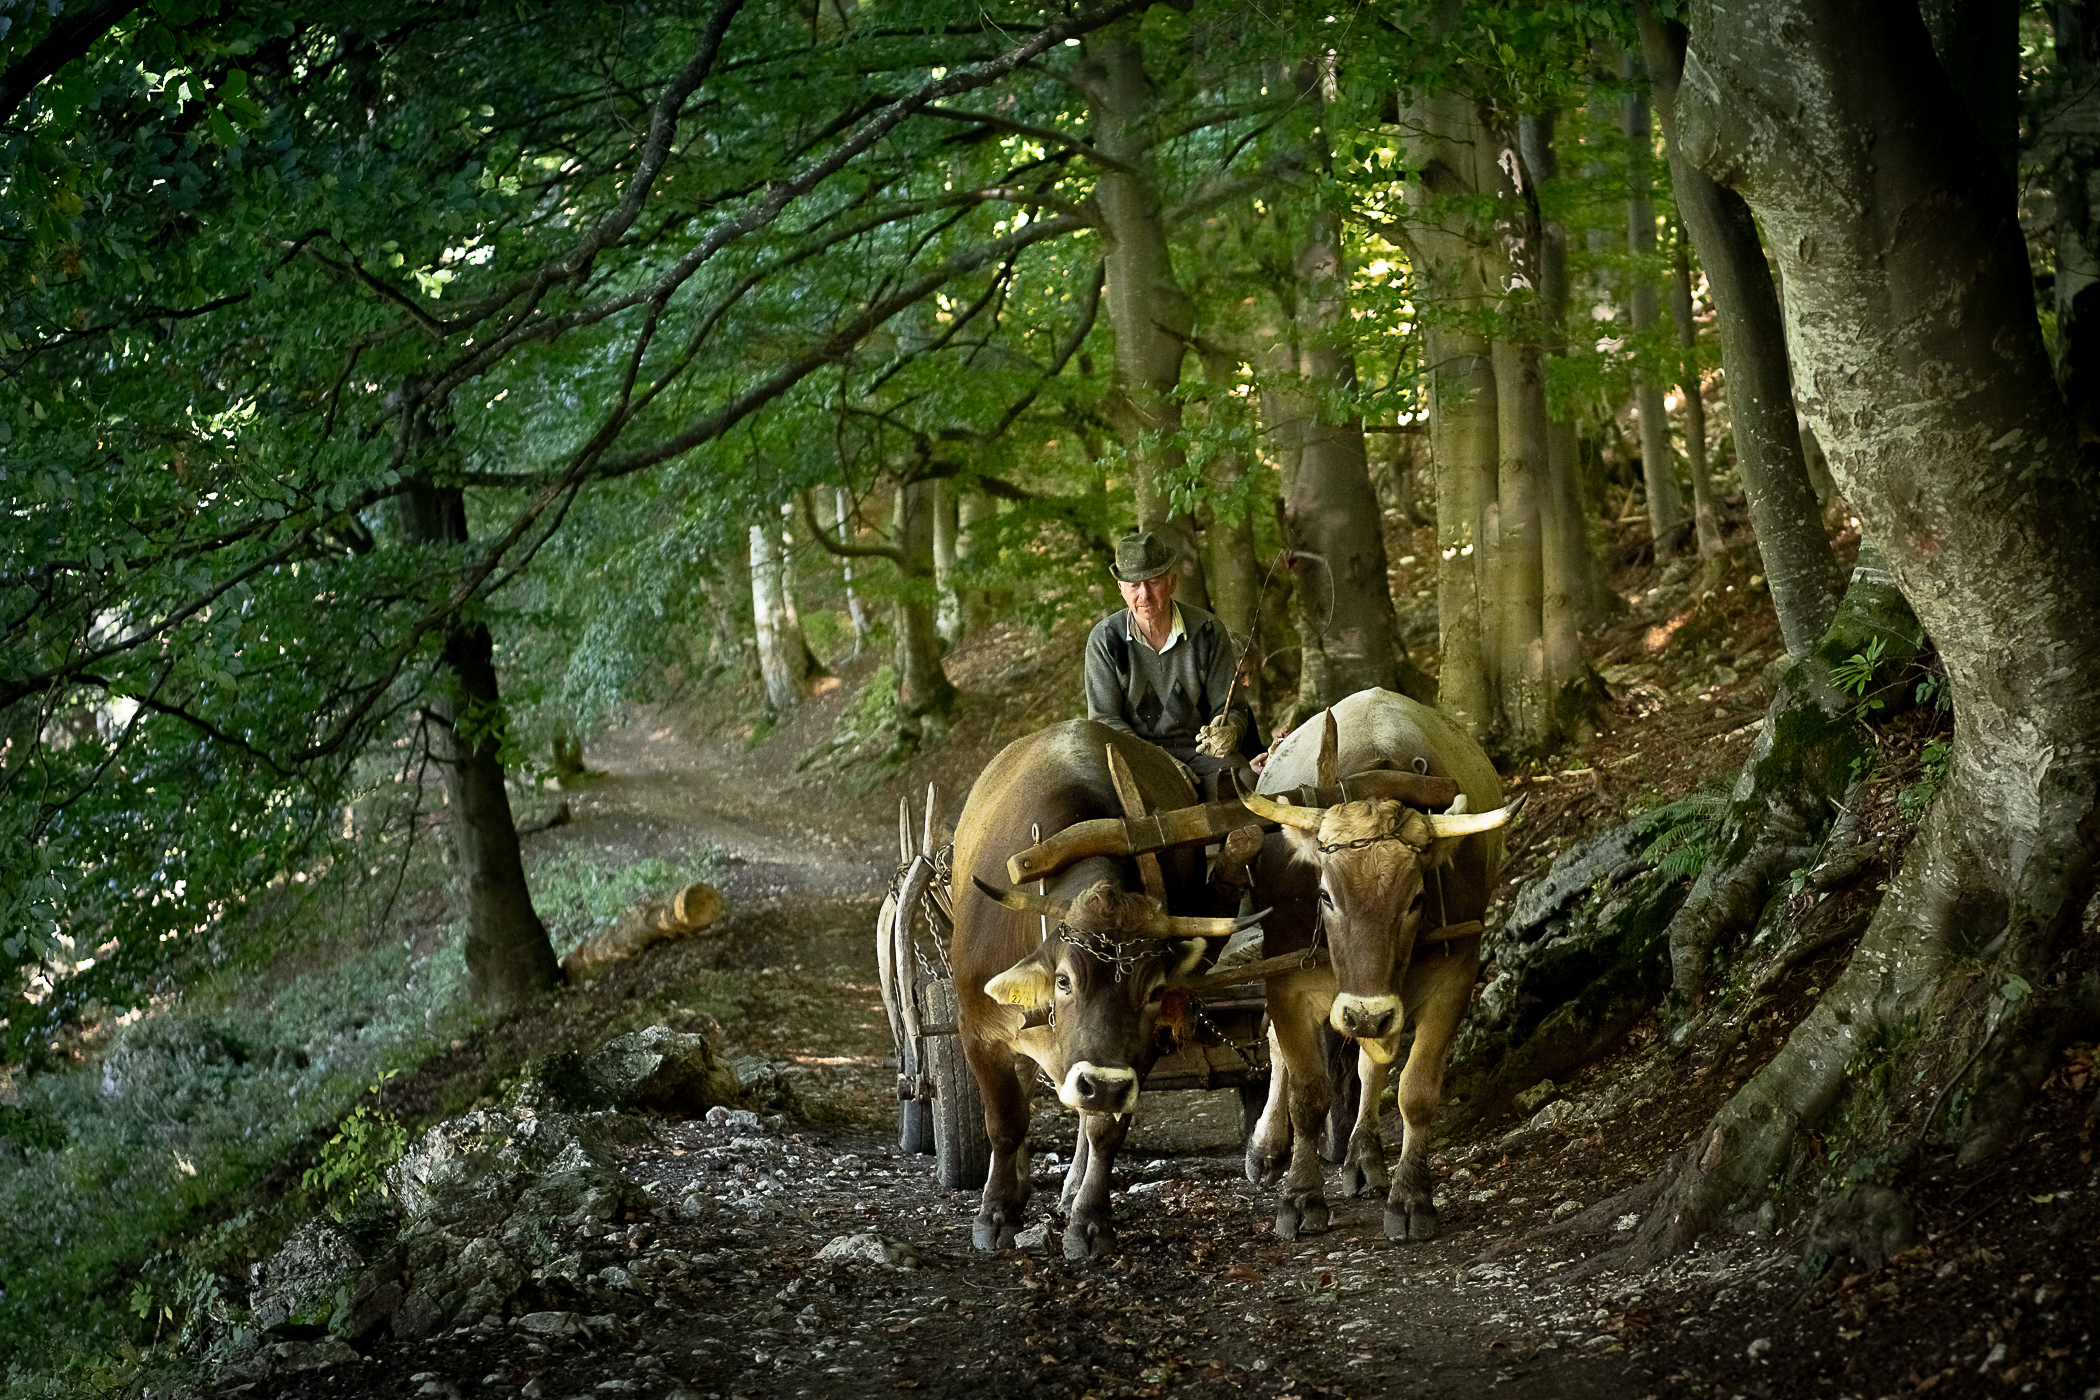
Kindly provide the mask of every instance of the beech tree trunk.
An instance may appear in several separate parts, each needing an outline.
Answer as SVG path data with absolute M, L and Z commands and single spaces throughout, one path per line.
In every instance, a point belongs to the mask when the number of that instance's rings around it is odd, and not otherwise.
M 1135 493 L 1139 528 L 1154 531 L 1179 557 L 1177 599 L 1207 609 L 1209 600 L 1193 517 L 1172 510 L 1167 483 L 1186 463 L 1177 441 L 1183 417 L 1176 393 L 1193 318 L 1193 304 L 1174 275 L 1155 184 L 1149 173 L 1158 95 L 1143 67 L 1138 18 L 1132 18 L 1093 32 L 1084 39 L 1084 59 L 1073 73 L 1089 104 L 1098 150 L 1118 164 L 1101 170 L 1093 195 L 1106 232 L 1106 302 L 1115 342 L 1115 382 L 1106 408 L 1123 441 Z
M 1640 265 L 1654 257 L 1656 250 L 1655 216 L 1652 201 L 1651 121 L 1645 74 L 1636 54 L 1625 53 L 1621 74 L 1635 82 L 1621 101 L 1622 128 L 1628 144 L 1627 247 L 1636 266 L 1630 275 L 1627 297 L 1631 329 L 1637 341 L 1648 337 L 1659 323 L 1655 281 Z M 1650 371 L 1638 372 L 1635 384 L 1647 508 L 1659 566 L 1677 544 L 1685 519 L 1661 387 Z
M 1588 516 L 1582 489 L 1578 429 L 1571 416 L 1553 417 L 1548 413 L 1546 478 L 1542 503 L 1545 586 L 1545 633 L 1551 646 L 1579 643 L 1579 628 L 1606 617 L 1618 602 L 1591 545 Z M 1566 232 L 1557 219 L 1541 223 L 1539 249 L 1539 307 L 1543 348 L 1551 356 L 1566 355 L 1566 324 L 1570 296 Z M 1521 154 L 1534 183 L 1542 187 L 1558 177 L 1554 114 L 1520 117 Z M 1549 656 L 1548 671 L 1563 671 L 1566 662 Z
M 749 528 L 751 595 L 760 668 L 771 713 L 785 714 L 808 696 L 812 659 L 790 606 L 778 527 L 770 524 L 756 524 Z
M 2040 990 L 2022 1004 L 2026 1034 L 1989 1037 L 2006 1010 L 1992 996 L 2014 976 L 2043 989 L 2048 966 L 2092 936 L 2080 927 L 2100 828 L 2100 577 L 2093 552 L 2100 508 L 2036 318 L 2014 187 L 1940 63 L 1918 10 L 1827 0 L 1694 1 L 1676 125 L 1687 159 L 1744 195 L 1770 238 L 1787 283 L 1786 310 L 1804 409 L 1829 450 L 1832 471 L 1940 654 L 1953 700 L 1955 735 L 1949 774 L 1849 965 L 1769 1064 L 1714 1117 L 1636 1238 L 1639 1253 L 1671 1248 L 1758 1200 L 1808 1129 L 1840 1103 L 1885 1081 L 1891 1129 L 1922 1139 L 1956 1080 L 1978 1090 L 1949 1131 L 1970 1157 L 1996 1147 L 2051 1056 L 2036 1033 L 2068 1034 L 2072 1021 L 2045 1016 L 2052 993 Z M 1854 1076 L 1859 1065 L 1893 1059 L 1886 1076 Z
M 1224 505 L 1211 507 L 1203 533 L 1209 547 L 1205 573 L 1210 584 L 1212 609 L 1236 640 L 1250 643 L 1258 630 L 1260 578 L 1256 561 L 1252 502 L 1245 499 L 1245 482 L 1256 463 L 1252 453 L 1254 425 L 1245 399 L 1233 393 L 1242 361 L 1241 356 L 1206 342 L 1198 346 L 1206 383 L 1205 408 L 1212 433 L 1221 441 L 1208 463 L 1211 499 Z
M 937 632 L 945 649 L 951 648 L 961 637 L 962 620 L 957 576 L 959 519 L 957 486 L 952 479 L 942 478 L 929 483 L 933 493 L 933 558 L 938 599 L 936 618 Z
M 1810 472 L 1794 400 L 1792 376 L 1780 303 L 1750 209 L 1743 198 L 1685 159 L 1675 130 L 1674 103 L 1681 79 L 1686 39 L 1682 26 L 1662 23 L 1644 5 L 1640 22 L 1657 108 L 1665 132 L 1677 205 L 1704 267 L 1715 306 L 1740 477 L 1787 655 L 1797 660 L 1807 655 L 1831 624 L 1840 591 L 1839 572 Z
M 853 560 L 850 556 L 841 558 L 844 591 L 854 634 L 854 657 L 858 658 L 870 635 L 871 629 L 863 606 L 854 583 Z M 843 541 L 851 542 L 855 531 L 849 518 L 846 495 L 842 488 L 834 488 L 834 522 L 836 534 Z
M 1369 473 L 1361 414 L 1337 407 L 1353 400 L 1356 384 L 1340 211 L 1310 197 L 1295 214 L 1294 287 L 1288 302 L 1294 325 L 1296 391 L 1285 396 L 1296 416 L 1297 469 L 1287 484 L 1285 510 L 1295 547 L 1324 561 L 1326 608 L 1317 630 L 1300 637 L 1305 648 L 1321 652 L 1326 689 L 1313 699 L 1321 709 L 1361 689 L 1376 687 L 1424 697 L 1427 679 L 1409 662 L 1393 611 L 1379 504 Z M 1332 159 L 1320 119 L 1324 111 L 1324 74 L 1318 64 L 1300 63 L 1292 79 L 1312 128 L 1306 139 L 1308 170 L 1325 173 Z
M 1436 471 L 1440 668 L 1436 706 L 1477 739 L 1491 738 L 1497 716 L 1496 680 L 1488 630 L 1495 613 L 1489 555 L 1496 539 L 1488 528 L 1500 467 L 1497 386 L 1491 345 L 1474 328 L 1454 318 L 1436 318 L 1424 328 L 1430 383 L 1431 453 Z M 1413 263 L 1426 297 L 1453 306 L 1486 305 L 1491 294 L 1484 271 L 1484 252 L 1469 237 L 1467 205 L 1493 186 L 1486 135 L 1469 99 L 1448 93 L 1419 99 L 1404 113 L 1409 167 L 1422 173 L 1406 187 L 1411 215 L 1407 233 Z
M 560 968 L 527 886 L 500 753 L 506 723 L 494 670 L 492 636 L 484 623 L 456 621 L 445 630 L 440 653 L 440 689 L 429 707 L 430 727 L 447 791 L 453 843 L 467 890 L 468 922 L 465 951 L 470 996 L 483 1005 L 505 1011 L 523 1005 L 561 981 Z M 415 481 L 401 498 L 400 517 L 405 538 L 415 546 L 458 549 L 469 542 L 462 489 Z
M 1681 354 L 1679 384 L 1684 400 L 1686 458 L 1692 486 L 1699 557 L 1711 563 L 1721 558 L 1723 542 L 1708 469 L 1702 377 L 1699 367 L 1688 241 L 1682 222 L 1678 222 L 1673 240 L 1672 307 Z
M 954 585 L 958 603 L 959 636 L 969 636 L 983 629 L 991 621 L 992 612 L 979 565 L 991 560 L 993 552 L 973 527 L 996 515 L 996 501 L 981 490 L 958 489 L 956 550 L 958 567 Z
M 942 648 L 938 630 L 934 554 L 936 481 L 922 479 L 903 484 L 897 490 L 895 539 L 901 552 L 897 559 L 902 577 L 896 608 L 896 642 L 895 661 L 899 710 L 908 720 L 943 720 L 952 708 L 956 692 L 942 665 Z

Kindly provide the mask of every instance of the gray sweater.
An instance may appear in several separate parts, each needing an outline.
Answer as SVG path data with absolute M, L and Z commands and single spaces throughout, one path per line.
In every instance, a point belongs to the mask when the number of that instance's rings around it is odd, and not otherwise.
M 1094 626 L 1087 642 L 1084 683 L 1089 718 L 1147 740 L 1183 758 L 1194 749 L 1198 729 L 1227 707 L 1227 695 L 1233 695 L 1229 708 L 1241 719 L 1243 745 L 1254 739 L 1253 716 L 1243 695 L 1231 692 L 1238 659 L 1227 628 L 1212 613 L 1187 605 L 1178 605 L 1184 631 L 1164 652 L 1155 652 L 1136 632 L 1129 609 L 1119 611 Z

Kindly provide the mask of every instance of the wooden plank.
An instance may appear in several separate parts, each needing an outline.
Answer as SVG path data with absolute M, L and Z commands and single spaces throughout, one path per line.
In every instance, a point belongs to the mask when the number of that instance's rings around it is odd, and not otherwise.
M 1106 748 L 1107 765 L 1127 822 L 1145 817 L 1148 813 L 1145 801 L 1133 775 L 1114 745 L 1110 744 Z M 1162 870 L 1157 855 L 1147 851 L 1136 854 L 1136 861 L 1145 891 L 1162 909 L 1166 909 L 1166 889 Z

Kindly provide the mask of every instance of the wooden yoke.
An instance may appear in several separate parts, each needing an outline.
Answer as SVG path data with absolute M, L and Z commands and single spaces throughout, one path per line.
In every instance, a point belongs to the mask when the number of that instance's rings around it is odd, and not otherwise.
M 1088 857 L 1140 855 L 1189 843 L 1215 841 L 1246 825 L 1276 826 L 1251 814 L 1240 801 L 1230 800 L 1159 813 L 1078 822 L 1015 854 L 1008 862 L 1008 876 L 1015 885 L 1048 878 Z M 1445 809 L 1459 792 L 1455 779 L 1386 770 L 1372 770 L 1342 779 L 1333 787 L 1299 789 L 1290 799 L 1300 805 L 1325 807 L 1368 798 L 1392 798 L 1424 811 Z
M 1107 767 L 1128 824 L 1148 816 L 1144 799 L 1132 773 L 1114 745 L 1106 746 Z M 1146 894 L 1157 902 L 1161 910 L 1167 910 L 1166 890 L 1162 869 L 1157 855 L 1148 850 L 1136 853 L 1137 863 Z
M 1235 828 L 1259 822 L 1239 801 L 1228 801 L 1123 819 L 1104 818 L 1076 823 L 1015 854 L 1008 862 L 1008 876 L 1016 884 L 1051 876 L 1088 857 L 1140 855 L 1189 843 L 1219 839 Z
M 1207 973 L 1190 981 L 1189 991 L 1199 997 L 1230 987 L 1283 975 L 1293 971 L 1326 966 L 1331 960 L 1326 948 L 1312 948 L 1266 958 Z M 1480 934 L 1483 930 L 1482 921 L 1470 920 L 1424 932 L 1416 937 L 1416 948 L 1439 945 Z

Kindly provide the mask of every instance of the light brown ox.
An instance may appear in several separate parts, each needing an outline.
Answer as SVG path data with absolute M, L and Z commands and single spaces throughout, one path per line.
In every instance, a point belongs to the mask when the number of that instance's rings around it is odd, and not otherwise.
M 1267 951 L 1275 955 L 1325 943 L 1331 964 L 1288 973 L 1267 982 L 1273 1067 L 1269 1100 L 1247 1148 L 1247 1175 L 1259 1184 L 1280 1181 L 1275 1229 L 1284 1238 L 1324 1232 L 1329 1220 L 1317 1140 L 1334 1090 L 1320 1035 L 1323 1022 L 1357 1043 L 1362 1099 L 1341 1172 L 1344 1194 L 1388 1187 L 1385 1229 L 1391 1239 L 1431 1239 L 1437 1224 L 1427 1152 L 1449 1047 L 1478 972 L 1479 924 L 1504 859 L 1502 790 L 1499 777 L 1479 746 L 1440 713 L 1391 692 L 1370 689 L 1347 698 L 1279 744 L 1261 776 L 1263 794 L 1286 794 L 1305 786 L 1334 787 L 1337 776 L 1380 769 L 1423 777 L 1422 791 L 1459 794 L 1442 815 L 1390 798 L 1347 801 L 1322 808 L 1257 795 L 1245 799 L 1249 810 L 1283 825 L 1263 846 L 1253 872 L 1256 903 L 1275 908 L 1265 923 Z M 1411 1024 L 1414 1038 L 1398 1087 L 1405 1134 L 1397 1171 L 1388 1177 L 1377 1121 L 1377 1104 L 1401 1036 Z
M 982 1094 L 992 1159 L 972 1237 L 981 1250 L 1012 1247 L 1029 1193 L 1028 1100 L 1038 1067 L 1066 1106 L 1082 1114 L 1079 1141 L 1060 1201 L 1070 1215 L 1062 1246 L 1071 1259 L 1105 1253 L 1114 1246 L 1108 1195 L 1114 1158 L 1127 1133 L 1140 1086 L 1186 996 L 1176 991 L 1205 958 L 1204 938 L 1224 936 L 1238 927 L 1232 919 L 1169 917 L 1142 892 L 1135 859 L 1096 856 L 1054 875 L 1046 896 L 1000 888 L 1010 856 L 1034 843 L 1033 826 L 1047 835 L 1076 823 L 1124 814 L 1105 757 L 1113 745 L 1151 809 L 1186 807 L 1196 796 L 1177 764 L 1162 750 L 1091 721 L 1072 721 L 1023 737 L 996 756 L 979 777 L 959 818 L 954 845 L 955 930 L 951 950 L 964 1055 Z M 1168 901 L 1190 907 L 1204 899 L 1201 848 L 1160 852 Z

